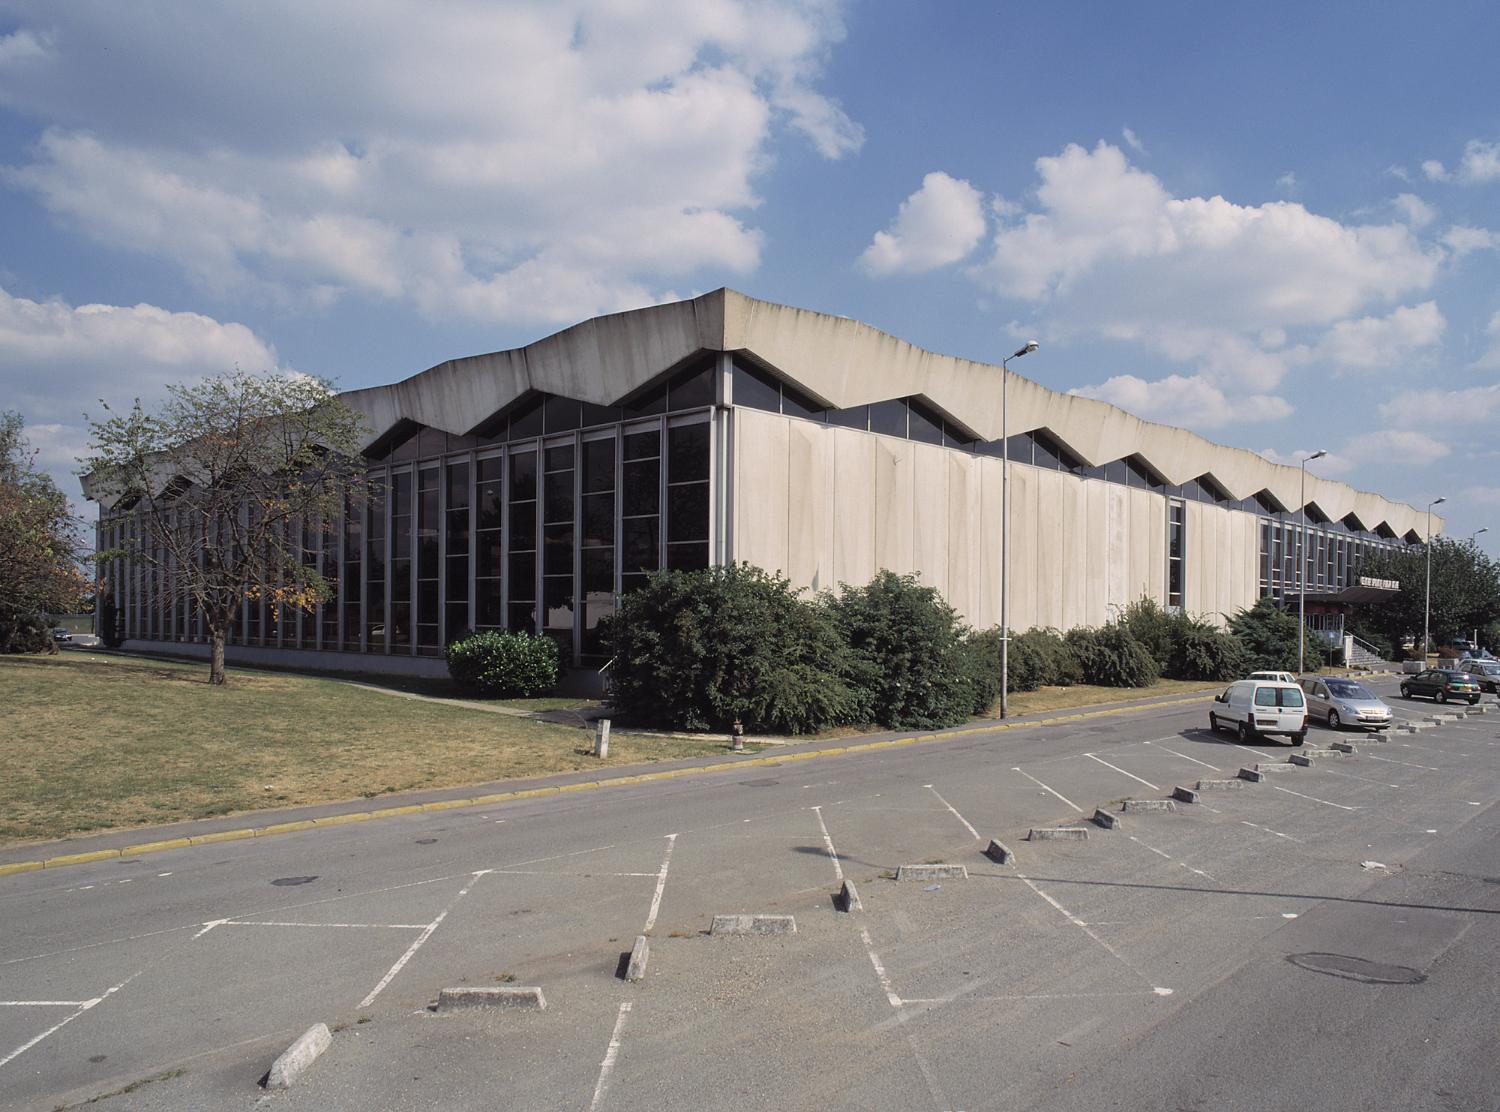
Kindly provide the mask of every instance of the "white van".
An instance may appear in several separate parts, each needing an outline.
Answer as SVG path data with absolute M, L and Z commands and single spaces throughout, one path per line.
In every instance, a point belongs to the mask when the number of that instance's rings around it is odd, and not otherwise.
M 1294 675 L 1288 672 L 1280 671 L 1259 671 L 1250 674 L 1246 679 L 1280 682 L 1297 685 L 1298 681 Z
M 1209 717 L 1210 730 L 1217 733 L 1221 728 L 1237 732 L 1242 742 L 1249 742 L 1258 736 L 1279 734 L 1288 736 L 1294 746 L 1302 746 L 1307 732 L 1307 707 L 1303 691 L 1295 684 L 1272 680 L 1248 679 L 1234 682 L 1222 693 L 1215 698 Z

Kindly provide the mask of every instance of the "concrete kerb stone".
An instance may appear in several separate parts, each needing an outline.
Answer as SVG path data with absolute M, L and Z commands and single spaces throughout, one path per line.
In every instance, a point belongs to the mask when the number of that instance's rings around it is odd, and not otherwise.
M 315 1060 L 328 1049 L 332 1041 L 332 1035 L 326 1024 L 320 1022 L 312 1026 L 288 1047 L 273 1063 L 264 1080 L 265 1089 L 287 1090 Z
M 1355 746 L 1346 742 L 1335 742 L 1330 744 L 1329 748 L 1334 751 L 1342 754 L 1351 755 L 1356 752 Z
M 1230 779 L 1215 779 L 1201 780 L 1196 783 L 1198 792 L 1239 790 L 1244 787 L 1245 781 L 1237 777 Z
M 1177 801 L 1188 803 L 1197 803 L 1199 800 L 1199 792 L 1181 785 L 1174 787 L 1172 798 Z
M 966 866 L 959 864 L 936 863 L 938 864 L 925 864 L 903 865 L 898 867 L 896 881 L 926 881 L 948 879 L 967 879 L 968 875 Z
M 1149 812 L 1168 812 L 1175 811 L 1175 805 L 1172 799 L 1125 799 L 1122 804 L 1122 811 L 1127 814 Z
M 625 974 L 625 980 L 631 982 L 638 982 L 642 980 L 645 974 L 650 952 L 649 941 L 645 935 L 639 935 L 636 939 L 630 955 Z
M 1012 864 L 1016 861 L 1015 854 L 1006 845 L 992 838 L 985 850 L 985 855 L 994 862 L 1004 865 Z
M 1031 842 L 1057 840 L 1062 841 L 1077 841 L 1088 840 L 1088 828 L 1081 826 L 1072 826 L 1068 827 L 1031 828 L 1026 839 Z
M 1238 779 L 1249 782 L 1261 782 L 1266 779 L 1266 775 L 1257 768 L 1251 768 L 1241 767 L 1238 772 Z
M 763 915 L 739 914 L 737 915 L 717 915 L 713 917 L 709 933 L 713 936 L 724 935 L 755 934 L 785 934 L 796 933 L 796 926 L 794 917 L 790 915 Z
M 1314 767 L 1314 758 L 1307 754 L 1292 754 L 1288 759 L 1292 765 L 1303 767 Z
M 460 1010 L 488 1008 L 545 1009 L 547 1005 L 542 989 L 536 986 L 462 986 L 441 989 L 437 1004 L 437 1012 L 442 1013 Z
M 1121 829 L 1123 824 L 1120 817 L 1109 812 L 1102 808 L 1097 808 L 1092 818 L 1093 822 L 1102 829 L 1111 830 Z
M 851 880 L 845 879 L 837 896 L 837 906 L 843 911 L 847 913 L 859 912 L 863 910 L 861 901 L 855 885 Z

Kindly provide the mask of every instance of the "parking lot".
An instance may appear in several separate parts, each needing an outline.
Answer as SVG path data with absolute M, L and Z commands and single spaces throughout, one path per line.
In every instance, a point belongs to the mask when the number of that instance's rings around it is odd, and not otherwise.
M 1493 865 L 1500 838 L 1500 712 L 1379 739 L 1314 727 L 1303 751 L 1275 742 L 1245 746 L 1206 731 L 1208 700 L 894 749 L 205 846 L 0 879 L 0 1104 L 51 1109 L 148 1082 L 99 1102 L 98 1108 L 454 1108 L 858 1108 L 1285 1107 L 1293 1098 L 1316 1107 L 1491 1107 L 1496 1070 L 1491 1017 L 1500 896 Z M 333 1045 L 288 1092 L 269 1094 L 255 1084 L 288 1042 L 317 1021 L 334 1028 Z M 547 1009 L 435 1013 L 438 991 L 454 986 L 540 985 Z M 730 913 L 794 915 L 795 935 L 710 937 L 712 916 Z M 1120 814 L 1124 799 L 1166 799 L 1176 786 L 1225 780 L 1171 811 Z M 939 862 L 965 865 L 967 879 L 896 881 L 899 866 Z M 620 979 L 621 958 L 643 934 L 652 948 L 643 981 Z M 1027 840 L 1029 830 L 1085 825 L 1087 841 Z M 1391 698 L 1402 723 L 1450 709 Z M 841 911 L 833 897 L 845 880 L 857 885 L 863 910 Z M 983 854 L 992 837 L 1016 852 L 1005 866 Z M 1121 818 L 1114 831 L 1088 821 L 1098 807 Z M 1261 783 L 1236 778 L 1260 765 Z

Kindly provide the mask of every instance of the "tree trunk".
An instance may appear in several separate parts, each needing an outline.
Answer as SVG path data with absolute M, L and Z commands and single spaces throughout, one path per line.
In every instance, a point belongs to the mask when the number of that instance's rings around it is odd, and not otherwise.
M 211 652 L 210 677 L 210 685 L 225 685 L 225 632 L 219 628 L 211 628 L 210 633 Z

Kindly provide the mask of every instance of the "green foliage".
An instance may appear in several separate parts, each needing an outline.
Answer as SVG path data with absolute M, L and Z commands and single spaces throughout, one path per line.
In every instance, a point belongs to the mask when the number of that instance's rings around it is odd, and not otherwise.
M 47 474 L 35 468 L 35 454 L 28 446 L 20 414 L 0 411 L 0 652 L 29 652 L 53 649 L 50 637 L 39 643 L 34 628 L 40 623 L 45 634 L 45 620 L 40 616 L 48 612 L 72 612 L 78 607 L 89 585 L 78 568 L 83 555 L 78 526 L 70 511 L 67 499 Z
M 487 630 L 450 643 L 445 652 L 450 676 L 463 687 L 491 697 L 526 697 L 544 693 L 556 685 L 559 668 L 558 644 L 549 636 Z
M 987 715 L 997 706 L 1000 690 L 1000 637 L 998 627 L 987 630 L 972 632 L 965 636 L 961 644 L 959 657 L 961 671 L 971 693 L 970 714 Z M 1014 638 L 1010 650 L 1014 653 Z
M 1082 681 L 1082 672 L 1078 659 L 1063 637 L 1057 630 L 1049 628 L 1035 628 L 1010 639 L 1008 666 L 1010 691 L 1031 691 L 1043 686 L 1071 686 Z
M 1134 639 L 1146 649 L 1157 663 L 1159 674 L 1168 674 L 1179 639 L 1192 622 L 1183 611 L 1168 611 L 1150 597 L 1143 597 L 1125 607 L 1119 618 L 1119 624 L 1129 632 Z
M 976 705 L 972 659 L 963 642 L 967 632 L 954 609 L 945 602 L 934 588 L 921 585 L 916 578 L 881 570 L 865 588 L 843 585 L 838 596 L 827 596 L 837 628 L 852 654 L 854 681 L 864 694 L 864 703 L 874 721 L 893 729 L 942 727 L 964 721 Z
M 50 632 L 50 622 L 41 614 L 0 617 L 0 654 L 37 653 L 55 654 L 58 650 Z
M 1184 612 L 1166 610 L 1149 597 L 1143 597 L 1125 608 L 1119 622 L 1154 657 L 1161 675 L 1184 680 L 1227 680 L 1236 678 L 1244 672 L 1244 653 L 1238 641 L 1209 623 Z
M 1282 608 L 1274 598 L 1262 598 L 1253 606 L 1241 611 L 1230 619 L 1230 632 L 1240 644 L 1244 657 L 1245 671 L 1297 671 L 1299 622 L 1296 615 Z M 1322 635 L 1309 629 L 1304 634 L 1304 663 L 1309 669 L 1329 664 L 1334 651 Z
M 613 652 L 611 701 L 630 720 L 677 728 L 728 730 L 736 718 L 751 732 L 802 733 L 867 718 L 860 692 L 851 683 L 847 654 L 826 605 L 801 598 L 787 580 L 746 564 L 689 572 L 667 571 L 652 575 L 645 586 L 625 596 L 605 631 Z
M 1456 637 L 1469 637 L 1474 629 L 1483 629 L 1500 619 L 1500 566 L 1470 541 L 1462 542 L 1439 536 L 1431 541 L 1431 609 L 1428 623 L 1433 640 L 1441 645 Z M 1393 599 L 1357 608 L 1360 629 L 1379 631 L 1380 638 L 1360 634 L 1370 640 L 1400 646 L 1405 640 L 1420 641 L 1426 597 L 1427 553 L 1421 545 L 1400 550 L 1371 552 L 1359 570 L 1361 575 L 1396 580 L 1402 585 Z
M 1117 623 L 1093 629 L 1080 627 L 1069 631 L 1065 636 L 1066 643 L 1076 656 L 1085 682 L 1099 686 L 1118 687 L 1147 687 L 1154 683 L 1160 674 L 1157 664 L 1150 652 L 1133 637 L 1128 629 Z

